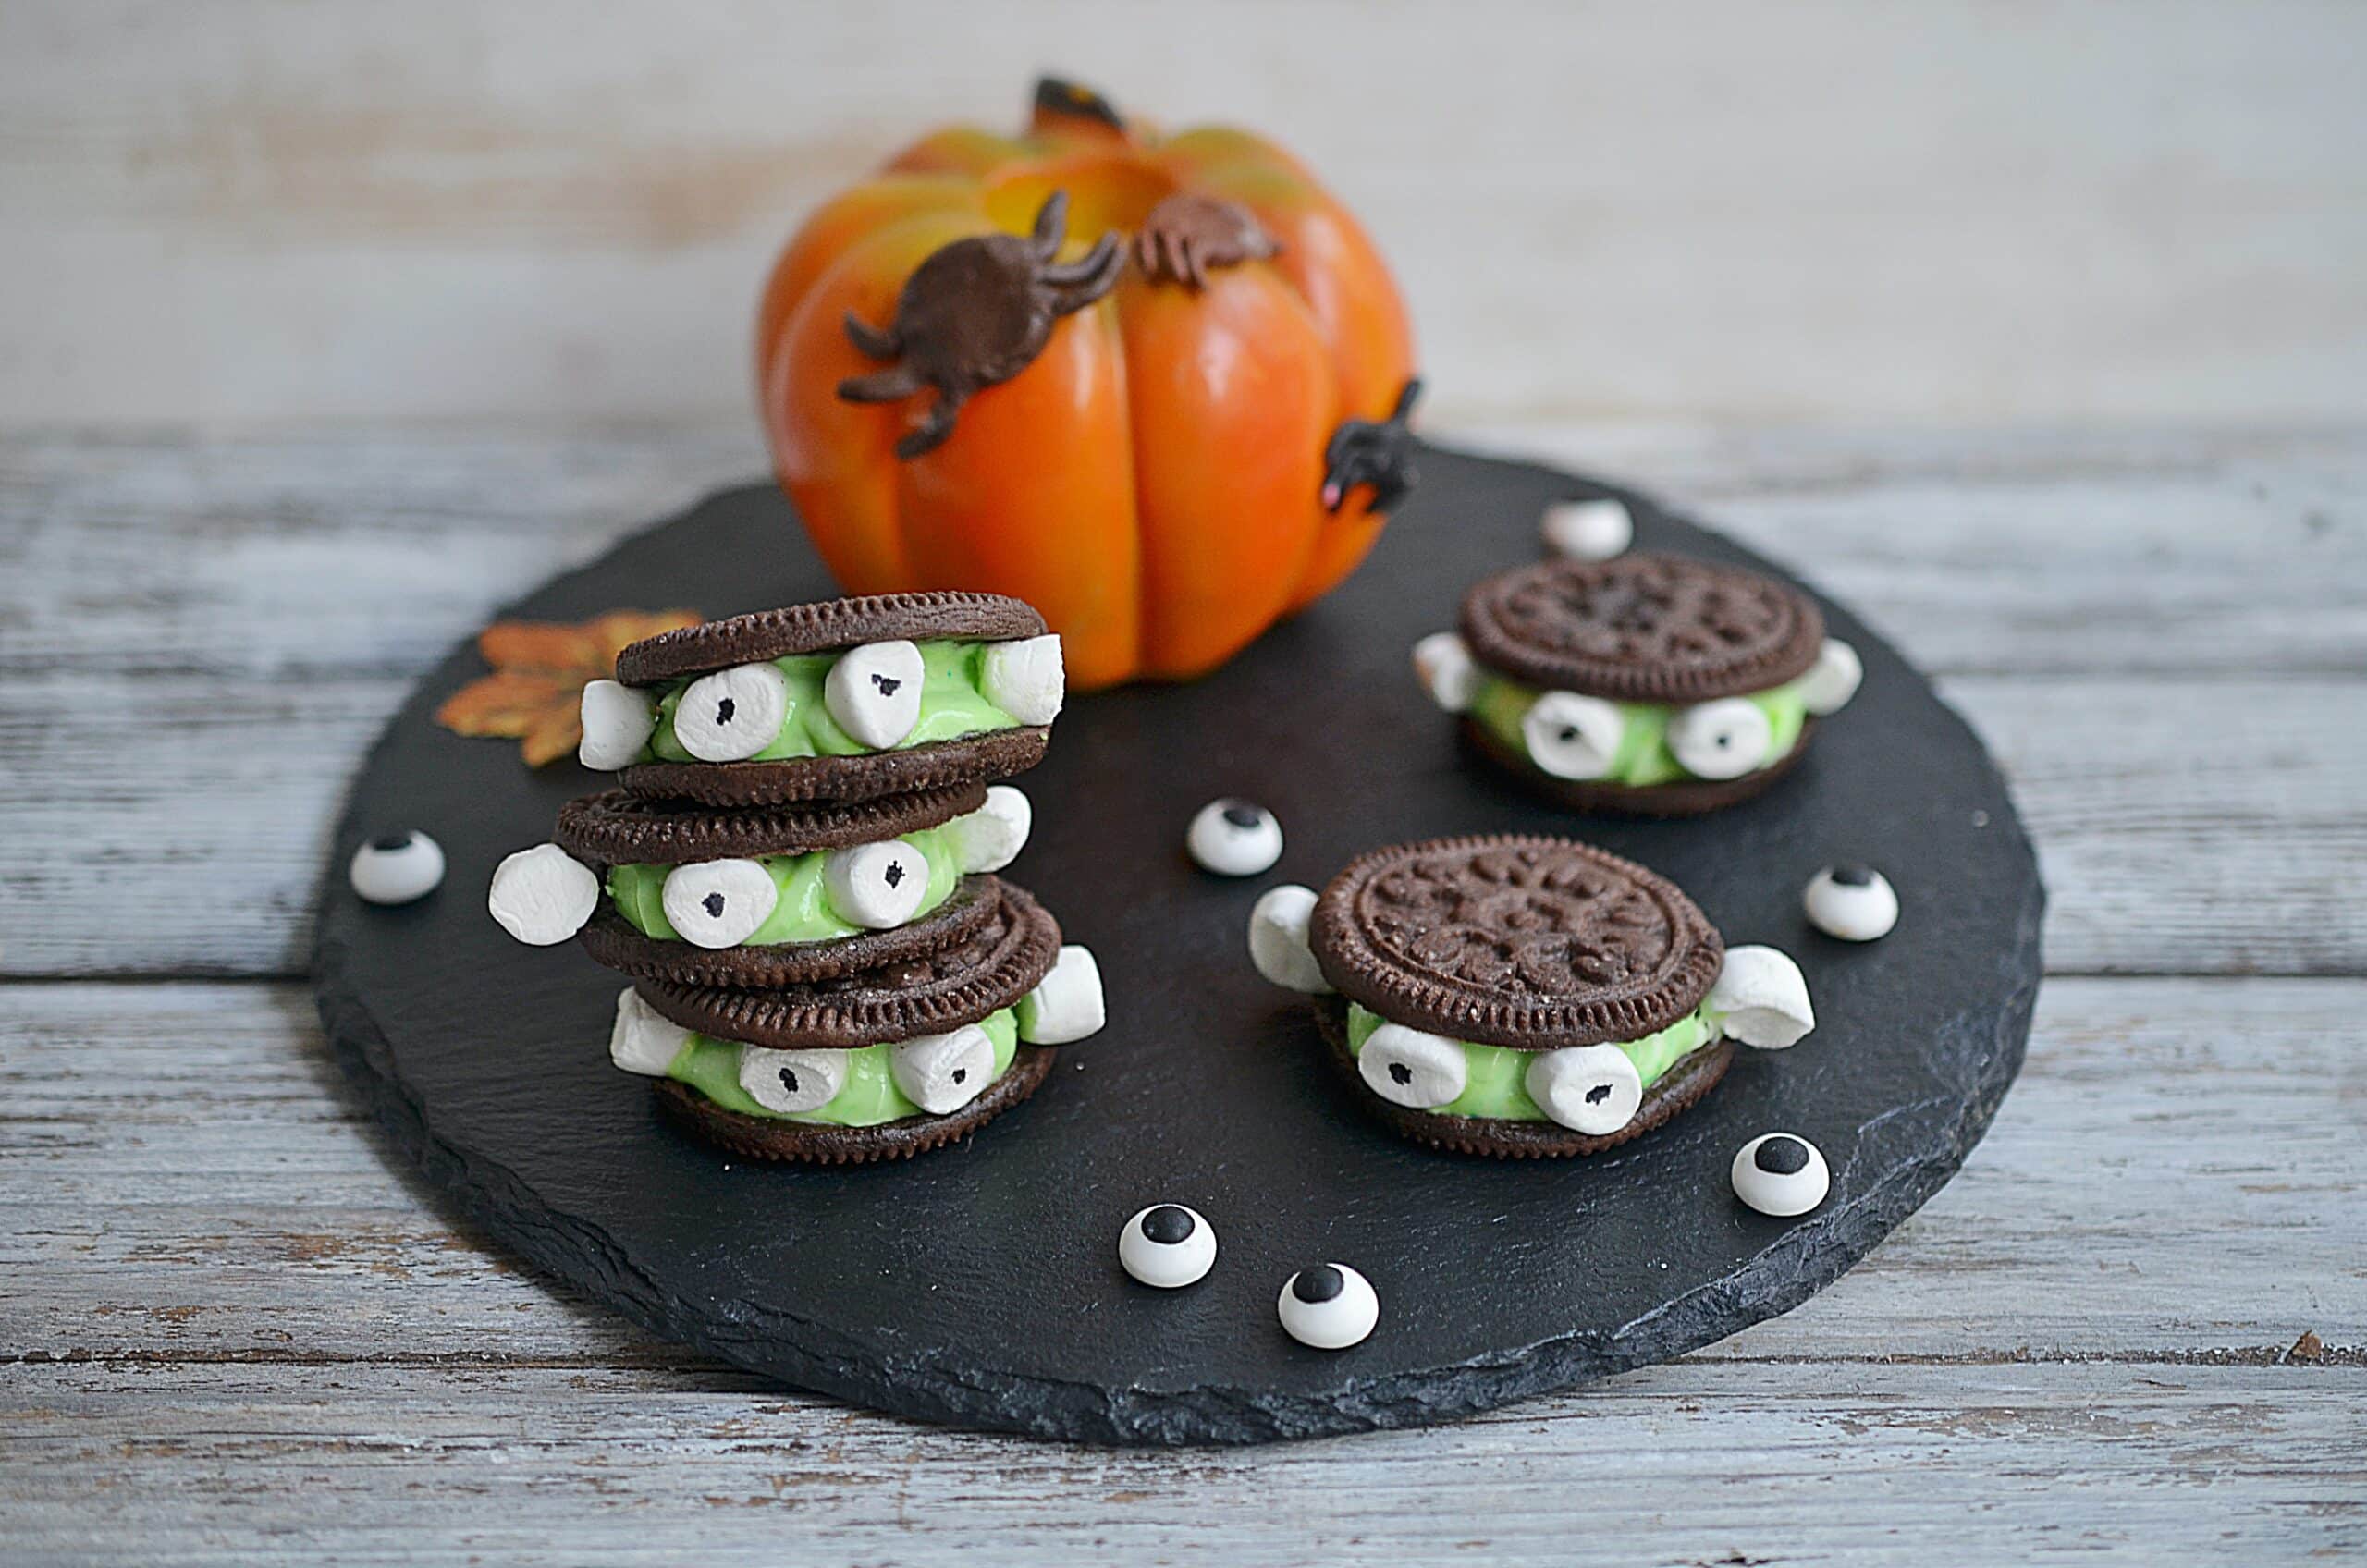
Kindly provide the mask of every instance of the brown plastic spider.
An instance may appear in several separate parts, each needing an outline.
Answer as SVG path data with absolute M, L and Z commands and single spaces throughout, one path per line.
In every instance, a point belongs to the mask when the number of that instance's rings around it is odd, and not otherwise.
M 1031 236 L 990 235 L 955 240 L 934 252 L 907 279 L 899 296 L 893 325 L 882 332 L 849 312 L 844 325 L 852 345 L 872 359 L 896 361 L 888 369 L 840 382 L 838 396 L 852 402 L 891 402 L 934 386 L 938 399 L 894 447 L 900 458 L 912 459 L 933 449 L 950 436 L 962 406 L 976 392 L 1017 375 L 1043 350 L 1057 319 L 1095 302 L 1116 284 L 1125 261 L 1117 235 L 1106 234 L 1087 254 L 1065 265 L 1053 264 L 1065 233 L 1066 194 L 1054 190 L 1038 211 Z
M 1134 242 L 1137 264 L 1148 279 L 1179 281 L 1196 290 L 1206 287 L 1210 271 L 1278 255 L 1282 248 L 1247 208 L 1236 202 L 1189 192 L 1180 192 L 1163 199 L 1148 213 Z

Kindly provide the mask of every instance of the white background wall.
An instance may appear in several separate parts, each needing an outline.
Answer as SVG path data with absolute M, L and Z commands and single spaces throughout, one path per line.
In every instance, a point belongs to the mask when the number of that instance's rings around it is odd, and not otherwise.
M 920 129 L 949 118 L 1015 123 L 1038 68 L 1058 67 L 1160 119 L 1233 118 L 1270 130 L 1309 157 L 1369 220 L 1411 293 L 1440 417 L 1463 421 L 1604 416 L 1949 421 L 2359 418 L 2367 407 L 2367 4 L 2092 5 L 2059 0 L 1666 5 L 1088 3 L 784 5 L 776 0 L 577 0 L 571 3 L 6 0 L 0 4 L 0 423 L 269 425 L 297 421 L 693 419 L 743 410 L 748 308 L 771 250 L 803 210 Z

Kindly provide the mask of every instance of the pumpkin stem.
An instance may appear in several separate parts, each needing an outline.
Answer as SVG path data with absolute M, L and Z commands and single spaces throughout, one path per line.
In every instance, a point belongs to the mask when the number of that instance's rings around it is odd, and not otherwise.
M 1030 131 L 1039 135 L 1061 127 L 1087 125 L 1124 136 L 1128 129 L 1124 120 L 1101 92 L 1067 80 L 1049 75 L 1039 78 L 1035 85 Z

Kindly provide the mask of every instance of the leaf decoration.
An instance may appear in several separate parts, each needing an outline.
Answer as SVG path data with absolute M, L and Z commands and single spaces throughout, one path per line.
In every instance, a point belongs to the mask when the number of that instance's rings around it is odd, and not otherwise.
M 580 703 L 583 688 L 594 680 L 611 677 L 618 655 L 626 645 L 666 631 L 698 624 L 703 618 L 692 609 L 658 611 L 616 610 L 580 623 L 499 621 L 479 634 L 478 650 L 494 670 L 454 693 L 435 713 L 436 723 L 462 736 L 518 739 L 527 766 L 538 768 L 574 753 L 581 741 Z

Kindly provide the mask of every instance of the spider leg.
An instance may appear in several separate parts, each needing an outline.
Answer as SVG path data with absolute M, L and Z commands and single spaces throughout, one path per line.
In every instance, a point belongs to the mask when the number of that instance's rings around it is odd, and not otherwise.
M 843 400 L 861 403 L 875 403 L 899 400 L 922 389 L 928 383 L 910 363 L 900 363 L 871 374 L 842 380 L 836 390 Z
M 1108 292 L 1116 284 L 1124 265 L 1124 253 L 1115 234 L 1106 234 L 1085 257 L 1064 266 L 1048 266 L 1042 269 L 1038 278 L 1052 299 L 1056 312 L 1064 314 L 1084 308 Z
M 1065 233 L 1068 199 L 1064 190 L 1053 190 L 1040 208 L 1034 224 L 1033 249 L 1039 260 L 1049 263 L 1057 255 Z
M 900 338 L 892 329 L 883 330 L 871 326 L 850 310 L 843 318 L 844 329 L 851 342 L 866 356 L 878 360 L 893 360 L 901 357 L 901 348 Z
M 966 400 L 967 393 L 947 390 L 913 428 L 898 441 L 894 449 L 900 459 L 911 459 L 929 452 L 943 443 L 952 433 L 960 409 Z

